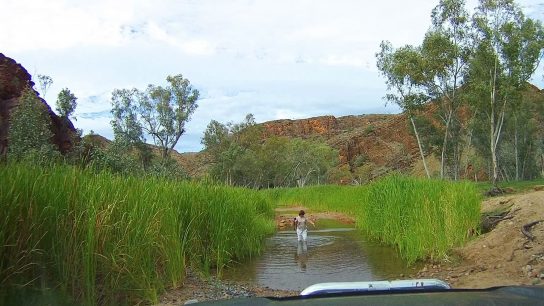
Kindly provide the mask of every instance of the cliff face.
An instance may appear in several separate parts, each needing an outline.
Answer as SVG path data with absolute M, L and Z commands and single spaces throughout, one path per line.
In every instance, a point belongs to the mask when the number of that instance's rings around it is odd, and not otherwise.
M 406 118 L 403 114 L 395 115 L 380 114 L 375 115 L 348 116 L 336 118 L 332 116 L 327 116 L 296 120 L 279 120 L 263 123 L 265 137 L 278 136 L 283 136 L 307 138 L 320 138 L 339 151 L 340 163 L 352 165 L 358 157 L 377 166 L 395 169 L 402 169 L 411 165 L 418 156 L 418 149 L 416 140 L 409 131 Z
M 0 157 L 6 155 L 9 142 L 8 135 L 10 112 L 20 104 L 19 99 L 25 86 L 33 87 L 34 83 L 31 79 L 30 75 L 25 68 L 14 60 L 0 53 Z M 69 151 L 74 145 L 73 141 L 76 130 L 70 120 L 61 118 L 55 114 L 45 100 L 39 98 L 46 107 L 51 119 L 51 129 L 54 135 L 51 140 L 59 149 L 63 153 Z M 39 97 L 38 93 L 34 91 L 37 97 Z

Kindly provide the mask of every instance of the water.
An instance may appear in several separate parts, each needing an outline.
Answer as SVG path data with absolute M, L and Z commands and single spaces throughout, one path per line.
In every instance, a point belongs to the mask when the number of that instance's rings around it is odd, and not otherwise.
M 269 287 L 274 289 L 295 290 L 302 290 L 308 286 L 320 282 L 389 280 L 402 278 L 400 274 L 406 275 L 414 272 L 413 267 L 409 268 L 393 248 L 378 245 L 367 240 L 353 227 L 337 222 L 327 222 L 327 228 L 322 228 L 321 223 L 319 229 L 309 231 L 307 244 L 298 243 L 294 230 L 278 231 L 274 236 L 267 238 L 265 249 L 262 256 L 231 267 L 224 270 L 222 279 L 248 282 L 256 285 Z

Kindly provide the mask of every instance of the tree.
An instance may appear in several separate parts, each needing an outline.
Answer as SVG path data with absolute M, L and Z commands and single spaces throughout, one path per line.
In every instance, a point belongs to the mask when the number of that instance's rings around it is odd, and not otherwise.
M 338 157 L 338 153 L 326 144 L 312 141 L 298 139 L 294 139 L 289 142 L 290 150 L 287 157 L 290 162 L 292 168 L 291 172 L 296 183 L 297 187 L 304 187 L 313 178 L 315 183 L 320 184 L 322 180 L 326 175 L 327 171 L 332 167 L 336 165 Z
M 138 111 L 136 103 L 136 99 L 142 94 L 135 88 L 130 90 L 126 89 L 115 89 L 112 94 L 112 109 L 111 111 L 113 118 L 110 122 L 112 126 L 114 134 L 114 139 L 115 143 L 123 147 L 130 147 L 136 144 L 145 142 L 142 125 L 138 119 Z
M 28 87 L 23 90 L 20 100 L 19 106 L 11 112 L 8 135 L 9 143 L 9 158 L 16 160 L 27 158 L 38 158 L 42 161 L 46 161 L 58 155 L 58 153 L 51 141 L 53 134 L 51 130 L 51 120 L 45 106 L 36 95 L 33 90 Z
M 492 181 L 495 186 L 499 176 L 499 169 L 498 151 L 504 124 L 509 111 L 513 109 L 520 96 L 519 92 L 535 71 L 542 56 L 544 45 L 544 32 L 540 23 L 525 17 L 521 11 L 512 0 L 480 0 L 473 22 L 477 31 L 476 36 L 477 50 L 471 62 L 470 73 L 470 83 L 472 103 L 473 108 L 486 115 L 488 126 L 488 141 L 492 164 Z
M 251 114 L 247 114 L 243 122 L 237 124 L 229 123 L 226 125 L 213 120 L 209 123 L 201 141 L 205 146 L 205 150 L 211 156 L 212 170 L 212 175 L 219 179 L 223 180 L 230 185 L 259 185 L 260 181 L 254 178 L 259 175 L 253 173 L 261 168 L 257 165 L 256 148 L 260 135 L 260 129 L 256 127 L 254 116 Z
M 143 94 L 135 88 L 131 89 L 115 89 L 112 94 L 112 108 L 111 112 L 113 116 L 111 123 L 114 134 L 114 147 L 110 150 L 117 151 L 111 153 L 119 155 L 128 150 L 133 149 L 137 150 L 138 159 L 145 170 L 151 163 L 152 155 L 150 148 L 145 144 L 145 140 L 141 123 L 138 118 L 138 107 L 137 103 Z
M 201 142 L 203 144 L 206 151 L 216 157 L 220 152 L 224 150 L 227 143 L 228 138 L 229 134 L 229 129 L 223 124 L 215 120 L 211 120 L 209 124 L 208 124 Z
M 328 170 L 335 165 L 337 161 L 338 153 L 327 145 L 321 142 L 296 139 L 290 139 L 286 137 L 273 137 L 263 140 L 261 127 L 256 124 L 252 114 L 248 114 L 243 122 L 234 124 L 230 123 L 225 125 L 213 120 L 209 124 L 202 139 L 206 152 L 210 155 L 212 166 L 210 172 L 211 176 L 228 184 L 233 185 L 257 188 L 263 188 L 286 186 L 298 186 L 302 187 L 308 184 L 319 183 L 326 179 Z
M 468 60 L 472 50 L 471 36 L 469 15 L 465 8 L 465 0 L 441 0 L 432 12 L 432 27 L 427 33 L 421 46 L 421 52 L 423 61 L 421 85 L 425 88 L 428 96 L 433 99 L 440 105 L 441 115 L 444 131 L 441 152 L 441 164 L 440 175 L 443 179 L 446 174 L 447 154 L 450 145 L 449 140 L 453 141 L 452 145 L 459 146 L 459 138 L 454 136 L 460 134 L 451 132 L 456 119 L 456 115 L 462 103 L 459 92 L 465 78 L 468 67 Z M 458 169 L 460 155 L 454 158 L 453 168 Z M 457 177 L 457 171 L 454 169 L 454 176 Z M 454 148 L 453 152 L 459 150 Z
M 165 87 L 149 85 L 145 94 L 140 94 L 139 99 L 138 112 L 142 123 L 141 125 L 145 132 L 151 135 L 156 145 L 161 148 L 161 155 L 163 159 L 167 158 L 181 137 L 185 132 L 185 123 L 190 120 L 190 117 L 197 107 L 197 101 L 199 97 L 199 90 L 193 89 L 189 81 L 180 74 L 173 76 L 168 76 L 166 81 L 170 84 Z
M 418 85 L 422 82 L 423 73 L 422 75 L 423 59 L 419 51 L 412 46 L 407 46 L 394 50 L 391 44 L 387 41 L 383 41 L 380 46 L 381 50 L 376 54 L 377 60 L 377 66 L 381 73 L 386 79 L 387 89 L 392 92 L 388 94 L 384 97 L 388 102 L 392 102 L 398 105 L 407 115 L 412 125 L 415 134 L 423 164 L 428 178 L 430 178 L 430 174 L 427 165 L 421 141 L 414 119 L 414 113 L 428 98 Z
M 56 109 L 59 115 L 64 118 L 68 118 L 72 115 L 75 110 L 77 106 L 77 98 L 68 88 L 64 88 L 59 92 L 56 103 Z
M 50 76 L 38 74 L 37 78 L 38 78 L 39 85 L 41 94 L 42 94 L 44 99 L 45 99 L 47 91 L 53 83 L 53 79 Z

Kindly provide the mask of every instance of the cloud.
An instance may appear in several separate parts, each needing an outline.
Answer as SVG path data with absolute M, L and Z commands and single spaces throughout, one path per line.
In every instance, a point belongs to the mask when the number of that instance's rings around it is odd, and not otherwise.
M 78 118 L 89 119 L 106 118 L 110 118 L 111 116 L 111 112 L 108 110 L 104 110 L 106 111 L 89 112 L 76 114 L 77 119 Z
M 115 0 L 3 0 L 0 11 L 0 51 L 20 62 L 31 72 L 50 75 L 55 81 L 47 97 L 48 101 L 55 101 L 55 94 L 66 86 L 79 97 L 76 114 L 79 118 L 76 125 L 87 132 L 91 129 L 111 139 L 112 133 L 109 125 L 110 93 L 115 88 L 144 88 L 149 84 L 165 84 L 166 75 L 182 73 L 201 93 L 200 106 L 187 126 L 187 133 L 180 141 L 179 150 L 199 150 L 201 134 L 210 120 L 240 122 L 248 112 L 254 113 L 258 122 L 286 117 L 298 118 L 332 114 L 336 116 L 355 114 L 399 111 L 394 108 L 385 108 L 382 98 L 386 88 L 375 67 L 375 54 L 381 40 L 390 40 L 395 46 L 420 43 L 430 24 L 430 12 L 438 1 L 418 0 L 409 1 L 311 0 L 235 0 L 227 1 L 205 0 Z M 530 15 L 543 19 L 542 0 L 521 0 Z M 478 0 L 469 0 L 468 7 L 474 7 Z

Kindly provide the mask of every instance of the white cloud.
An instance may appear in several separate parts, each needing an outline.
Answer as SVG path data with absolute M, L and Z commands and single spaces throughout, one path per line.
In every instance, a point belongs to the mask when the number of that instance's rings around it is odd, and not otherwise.
M 334 55 L 330 55 L 320 60 L 319 62 L 326 65 L 337 66 L 346 66 L 361 67 L 365 65 L 365 62 L 364 57 L 358 56 L 343 55 L 343 56 Z
M 121 43 L 123 38 L 119 30 L 120 25 L 128 18 L 122 12 L 115 14 L 108 8 L 99 12 L 86 10 L 80 7 L 72 6 L 64 1 L 41 1 L 5 0 L 0 11 L 0 19 L 3 25 L 0 29 L 0 43 L 7 52 L 14 52 L 39 49 L 62 49 L 76 46 L 97 45 L 117 45 Z
M 439 0 L 393 0 L 371 1 L 349 0 L 234 0 L 228 1 L 202 0 L 2 0 L 0 11 L 0 51 L 20 62 L 33 74 L 38 73 L 50 75 L 55 81 L 48 95 L 48 101 L 54 101 L 55 93 L 67 86 L 79 97 L 78 114 L 83 114 L 75 125 L 86 130 L 91 130 L 112 137 L 108 116 L 110 92 L 115 88 L 144 87 L 148 84 L 164 84 L 167 75 L 183 73 L 203 94 L 196 111 L 178 148 L 182 150 L 200 149 L 199 138 L 211 118 L 222 122 L 243 120 L 245 113 L 254 113 L 258 121 L 286 118 L 298 118 L 332 114 L 337 116 L 373 112 L 389 112 L 381 98 L 385 93 L 385 86 L 375 67 L 375 54 L 381 40 L 389 40 L 396 46 L 419 43 L 430 24 L 430 12 Z M 522 0 L 530 15 L 542 19 L 542 0 Z M 474 7 L 478 0 L 469 0 L 468 7 Z

